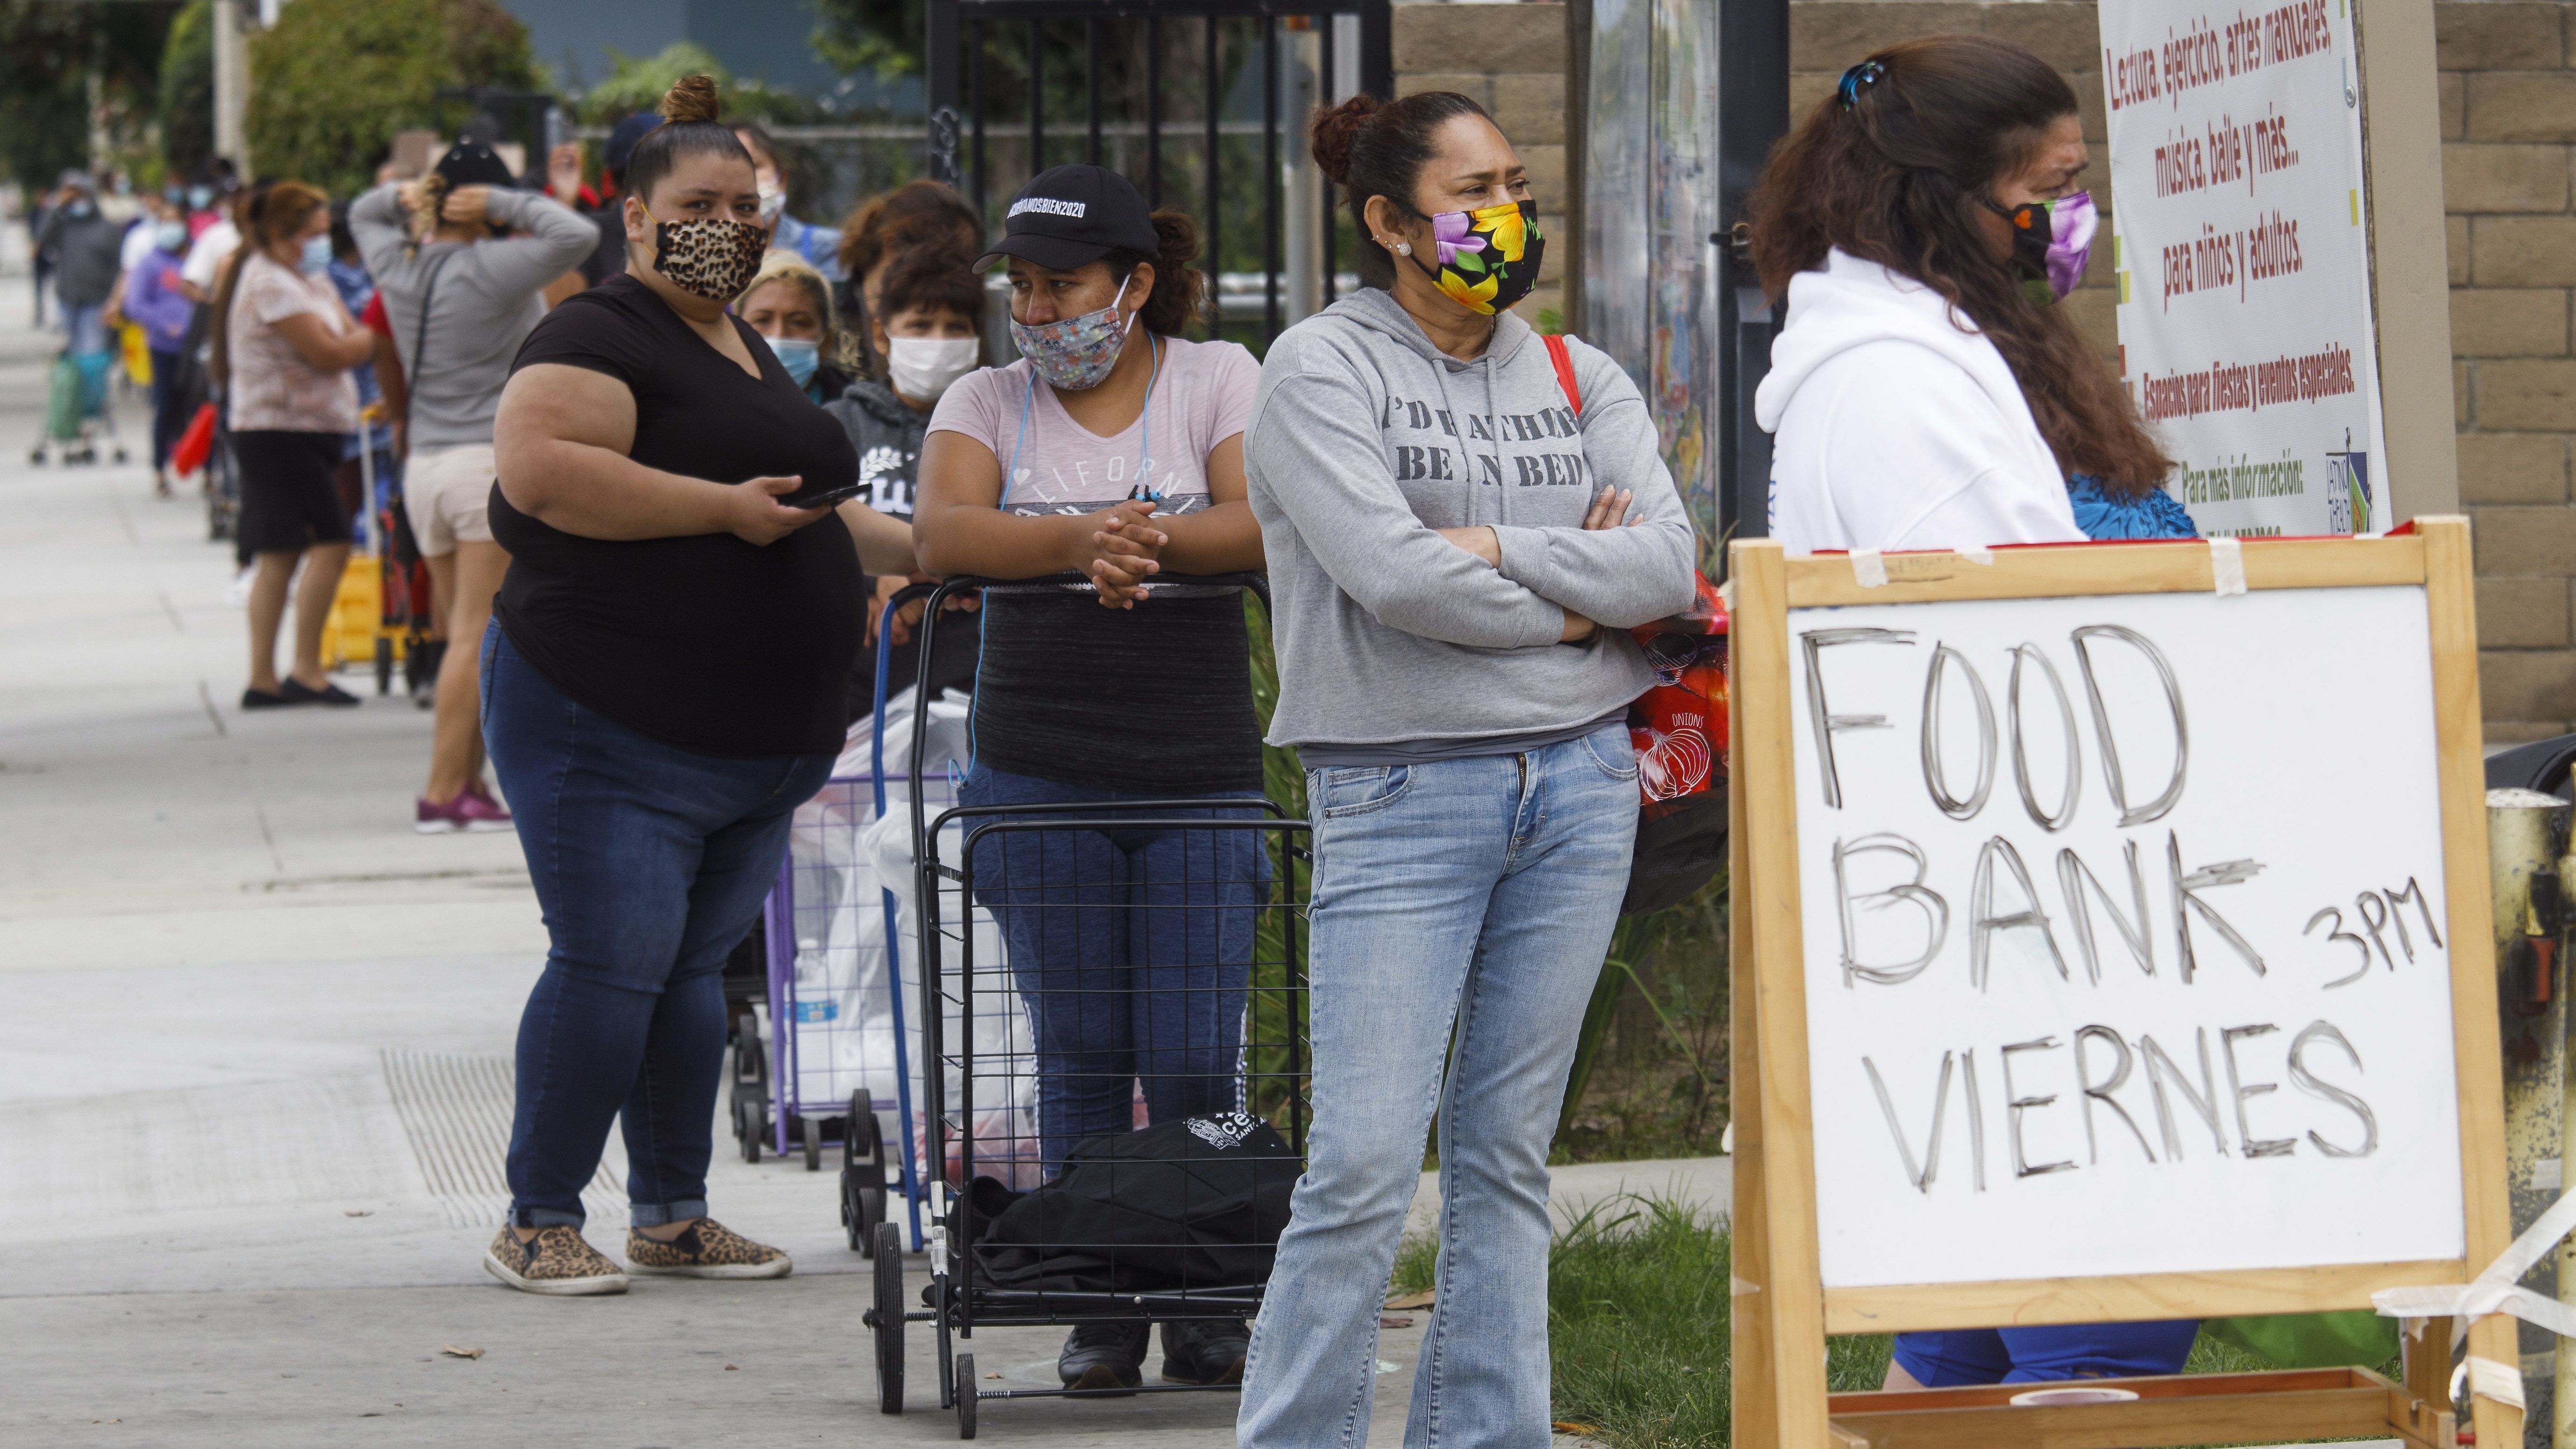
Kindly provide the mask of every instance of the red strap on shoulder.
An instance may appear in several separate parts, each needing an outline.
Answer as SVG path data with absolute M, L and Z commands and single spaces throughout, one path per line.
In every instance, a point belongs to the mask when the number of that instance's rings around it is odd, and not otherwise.
M 1542 336 L 1562 390 L 1579 419 L 1583 405 L 1570 354 L 1565 337 L 1561 335 L 1550 334 Z

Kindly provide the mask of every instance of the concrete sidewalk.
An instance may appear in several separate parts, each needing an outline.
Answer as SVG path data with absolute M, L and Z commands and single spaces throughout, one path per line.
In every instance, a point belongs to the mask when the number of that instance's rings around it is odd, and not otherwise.
M 0 1378 L 0 1443 L 167 1445 L 643 1445 L 949 1441 L 956 1423 L 935 1408 L 934 1341 L 911 1332 L 908 1415 L 877 1415 L 861 1260 L 842 1243 L 832 1175 L 718 1152 L 710 1192 L 722 1219 L 796 1254 L 797 1276 L 772 1285 L 643 1281 L 624 1299 L 555 1301 L 502 1291 L 478 1266 L 498 1214 L 512 1034 L 545 941 L 514 836 L 417 837 L 409 824 L 428 749 L 428 716 L 371 692 L 359 710 L 241 714 L 247 636 L 229 546 L 208 544 L 197 499 L 154 500 L 143 465 L 30 469 L 50 341 L 28 331 L 25 279 L 0 282 L 0 1288 L 13 1344 Z M 1070 1445 L 1230 1445 L 1233 1395 L 987 1404 L 982 1437 Z M 969 1344 L 991 1386 L 1051 1386 L 1058 1330 L 986 1331 Z M 1396 1444 L 1423 1318 L 1386 1336 L 1372 1444 Z M 1568 1173 L 1575 1196 L 1699 1174 L 1705 1166 Z M 614 1251 L 625 1227 L 613 1163 L 593 1202 L 594 1241 Z M 147 440 L 139 405 L 120 414 L 138 458 Z M 442 1345 L 485 1349 L 480 1360 L 444 1356 Z

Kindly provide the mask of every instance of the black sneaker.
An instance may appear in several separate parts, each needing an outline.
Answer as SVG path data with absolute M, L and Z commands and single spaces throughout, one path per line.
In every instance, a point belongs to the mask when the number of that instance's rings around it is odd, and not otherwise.
M 1074 1327 L 1059 1357 L 1059 1376 L 1068 1389 L 1104 1391 L 1132 1390 L 1142 1386 L 1142 1365 L 1149 1343 L 1150 1323 L 1138 1322 L 1090 1322 Z
M 1248 1354 L 1249 1330 L 1241 1319 L 1169 1321 L 1160 1325 L 1164 1358 L 1161 1377 L 1168 1383 L 1215 1385 L 1240 1383 Z

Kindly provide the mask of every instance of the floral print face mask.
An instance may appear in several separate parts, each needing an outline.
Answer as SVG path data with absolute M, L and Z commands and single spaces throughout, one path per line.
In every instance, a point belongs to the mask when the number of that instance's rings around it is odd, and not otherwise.
M 1121 313 L 1117 300 L 1123 300 L 1134 272 L 1119 282 L 1115 300 L 1107 308 L 1050 323 L 1031 326 L 1012 319 L 1011 332 L 1019 351 L 1031 361 L 1033 368 L 1055 388 L 1076 392 L 1097 386 L 1110 374 L 1122 350 L 1132 318 Z
M 2098 215 L 2088 191 L 2009 208 L 1986 198 L 1978 198 L 2013 226 L 2014 265 L 2021 277 L 2023 292 L 2037 305 L 2049 305 L 2069 294 L 2080 283 L 2098 226 Z
M 1443 293 L 1479 315 L 1492 315 L 1508 309 L 1526 297 L 1537 284 L 1545 243 L 1536 223 L 1536 202 L 1522 201 L 1466 211 L 1432 214 L 1435 258 L 1413 257 Z

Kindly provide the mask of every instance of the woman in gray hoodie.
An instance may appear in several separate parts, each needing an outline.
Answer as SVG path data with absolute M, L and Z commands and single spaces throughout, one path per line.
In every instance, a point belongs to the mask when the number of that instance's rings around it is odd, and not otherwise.
M 1442 1169 L 1440 1292 L 1416 1373 L 1407 1443 L 1547 1444 L 1547 1150 L 1576 1040 L 1627 878 L 1640 800 L 1624 712 L 1654 677 L 1626 629 L 1678 612 L 1693 599 L 1693 533 L 1659 452 L 1656 424 L 1631 380 L 1600 351 L 1569 342 L 1564 381 L 1543 340 L 1508 310 L 1535 282 L 1542 250 L 1524 167 L 1482 109 L 1461 94 L 1429 91 L 1386 104 L 1361 95 L 1316 118 L 1312 151 L 1354 209 L 1364 288 L 1280 336 L 1266 357 L 1244 455 L 1276 601 L 1280 696 L 1269 741 L 1302 753 L 1316 853 L 1309 945 L 1315 1127 L 1250 1351 L 1238 1430 L 1245 1449 L 1365 1439 L 1377 1314 L 1435 1107 Z

